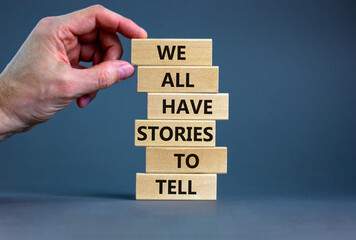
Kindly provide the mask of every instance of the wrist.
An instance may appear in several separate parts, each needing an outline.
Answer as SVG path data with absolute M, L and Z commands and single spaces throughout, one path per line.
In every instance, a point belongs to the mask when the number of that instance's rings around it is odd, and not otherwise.
M 15 134 L 16 132 L 13 122 L 6 112 L 5 110 L 6 106 L 6 100 L 7 102 L 6 96 L 7 96 L 5 84 L 6 79 L 5 78 L 4 73 L 0 74 L 0 142 L 5 140 Z
M 0 142 L 5 140 L 11 136 L 15 134 L 15 132 L 11 131 L 11 129 L 9 127 L 11 120 L 5 115 L 4 111 L 0 108 Z
M 33 128 L 37 124 L 33 123 L 33 124 L 26 123 L 19 117 L 18 113 L 21 112 L 18 104 L 13 103 L 23 102 L 16 98 L 16 96 L 18 97 L 20 93 L 16 93 L 14 86 L 10 83 L 11 79 L 4 70 L 4 72 L 0 74 L 0 142 L 5 140 L 13 135 L 17 133 L 25 132 Z

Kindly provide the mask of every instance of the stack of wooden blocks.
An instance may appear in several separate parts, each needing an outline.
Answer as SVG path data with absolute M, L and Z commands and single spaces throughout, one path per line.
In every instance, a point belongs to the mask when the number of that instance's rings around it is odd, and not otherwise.
M 212 39 L 132 39 L 132 64 L 138 67 L 137 73 L 138 87 L 138 92 L 147 92 L 147 120 L 135 120 L 135 146 L 146 146 L 146 173 L 136 173 L 136 200 L 217 200 L 217 174 L 227 174 L 227 147 L 215 147 L 216 137 L 216 125 L 215 120 L 227 120 L 229 105 L 228 94 L 218 94 L 219 76 L 219 68 L 212 65 Z

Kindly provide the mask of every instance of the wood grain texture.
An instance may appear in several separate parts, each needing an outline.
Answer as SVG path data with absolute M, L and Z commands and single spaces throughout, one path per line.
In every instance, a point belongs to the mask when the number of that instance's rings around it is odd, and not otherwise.
M 184 120 L 135 120 L 135 146 L 211 146 L 215 146 L 215 121 L 207 120 L 192 121 Z
M 181 65 L 202 66 L 207 66 L 212 65 L 212 39 L 132 39 L 131 54 L 131 63 L 136 66 L 143 65 L 149 66 L 156 65 L 161 66 L 170 65 L 177 66 Z M 173 58 L 169 60 L 167 53 L 163 59 L 160 58 L 160 53 L 163 54 L 165 47 L 170 50 L 169 52 Z M 179 55 L 179 46 L 183 47 L 180 52 L 183 53 Z M 161 50 L 159 53 L 158 46 Z M 179 61 L 179 56 L 181 57 Z M 164 52 L 168 53 L 168 51 Z
M 225 93 L 215 94 L 199 94 L 193 93 L 189 94 L 179 93 L 148 93 L 147 108 L 147 119 L 185 119 L 216 120 L 227 120 L 229 116 L 229 95 Z
M 136 199 L 139 200 L 216 200 L 217 190 L 217 178 L 216 174 L 148 174 L 136 173 Z
M 210 173 L 227 174 L 227 147 L 217 147 L 213 148 L 201 147 L 200 148 L 194 147 L 146 147 L 146 172 L 149 173 Z
M 216 93 L 218 92 L 219 78 L 219 66 L 155 66 L 153 67 L 149 66 L 139 66 L 137 70 L 137 92 L 184 92 Z M 171 80 L 173 84 L 167 84 L 168 80 Z

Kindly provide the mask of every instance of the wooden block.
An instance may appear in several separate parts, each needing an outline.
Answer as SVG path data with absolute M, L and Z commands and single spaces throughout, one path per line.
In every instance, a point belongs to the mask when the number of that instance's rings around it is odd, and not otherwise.
M 180 147 L 146 147 L 146 172 L 149 173 L 218 173 L 227 174 L 227 148 L 225 147 L 206 148 L 202 147 L 198 148 L 194 147 L 190 148 L 188 147 L 184 148 Z
M 219 66 L 157 66 L 153 67 L 147 66 L 139 66 L 137 72 L 137 92 L 187 92 L 216 93 L 218 92 L 219 74 Z
M 199 120 L 201 121 L 173 120 L 135 120 L 135 146 L 215 146 L 215 121 L 207 121 Z
M 136 173 L 136 199 L 139 200 L 216 200 L 217 190 L 217 178 L 216 174 L 146 174 Z
M 212 65 L 212 39 L 132 39 L 131 56 L 131 61 L 133 65 L 176 65 L 196 65 L 194 66 Z
M 197 94 L 169 93 L 148 93 L 147 108 L 147 118 L 150 119 L 205 119 L 228 120 L 229 110 L 229 94 Z

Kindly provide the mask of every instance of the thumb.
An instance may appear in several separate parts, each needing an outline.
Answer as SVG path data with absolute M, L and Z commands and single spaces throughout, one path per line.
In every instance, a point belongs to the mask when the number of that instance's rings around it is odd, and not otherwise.
M 130 77 L 134 74 L 134 67 L 126 61 L 116 60 L 113 61 L 106 61 L 92 67 L 84 69 L 74 69 L 76 77 L 75 75 L 76 80 L 79 80 L 79 84 L 76 88 L 76 93 L 75 93 L 78 97 L 87 94 L 106 88 L 120 81 Z

